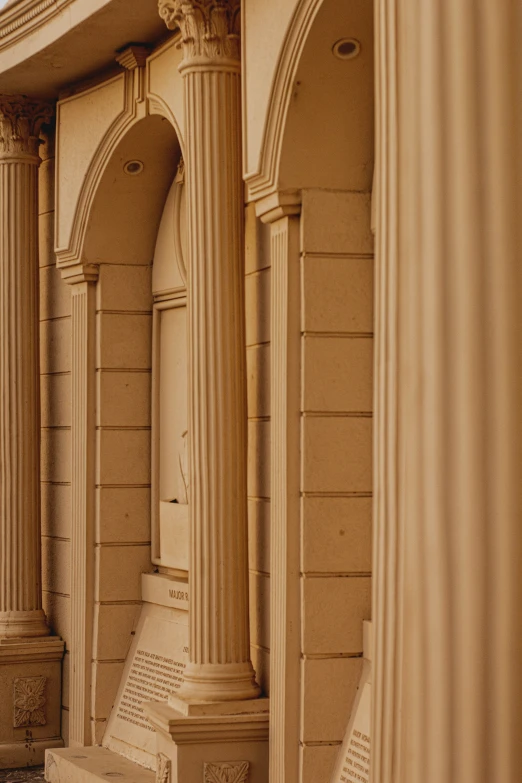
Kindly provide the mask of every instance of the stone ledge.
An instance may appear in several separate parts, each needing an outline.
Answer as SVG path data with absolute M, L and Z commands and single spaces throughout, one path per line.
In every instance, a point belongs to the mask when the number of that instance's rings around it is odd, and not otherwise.
M 46 753 L 45 776 L 47 783 L 109 783 L 117 778 L 118 783 L 154 783 L 155 777 L 154 773 L 122 757 L 103 747 L 90 747 L 88 748 L 70 748 L 58 750 L 50 750 Z

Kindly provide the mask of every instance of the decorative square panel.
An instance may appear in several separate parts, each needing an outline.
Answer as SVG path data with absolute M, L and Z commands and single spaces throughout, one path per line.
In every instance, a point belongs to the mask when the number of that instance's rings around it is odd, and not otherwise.
M 46 702 L 45 693 L 45 686 L 47 678 L 43 676 L 31 677 L 16 678 L 14 681 L 14 727 L 39 726 L 46 724 L 46 718 L 44 708 Z
M 247 783 L 249 778 L 249 761 L 232 761 L 230 762 L 212 762 L 204 764 L 204 783 Z

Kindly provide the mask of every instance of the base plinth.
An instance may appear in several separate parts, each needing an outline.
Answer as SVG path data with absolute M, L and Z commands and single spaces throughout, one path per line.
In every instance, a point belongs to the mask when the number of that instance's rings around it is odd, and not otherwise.
M 143 709 L 157 733 L 157 768 L 162 779 L 170 779 L 170 783 L 212 783 L 217 780 L 229 783 L 268 783 L 268 756 L 269 704 L 267 699 L 240 702 L 219 704 L 189 704 L 182 708 L 186 715 L 169 705 L 152 702 L 144 704 Z
M 0 747 L 0 767 L 5 769 L 43 764 L 45 749 L 62 747 L 61 730 L 61 667 L 65 644 L 56 636 L 30 639 L 0 639 Z

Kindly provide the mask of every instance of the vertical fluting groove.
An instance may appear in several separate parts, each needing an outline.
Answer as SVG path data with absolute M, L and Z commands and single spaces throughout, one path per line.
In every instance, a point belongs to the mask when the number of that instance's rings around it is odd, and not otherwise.
M 285 216 L 271 224 L 271 519 L 271 576 L 270 633 L 272 652 L 270 666 L 271 694 L 270 751 L 270 779 L 281 783 L 298 779 L 299 720 L 294 715 L 299 699 L 300 657 L 299 598 L 299 470 L 295 463 L 299 450 L 299 366 L 300 346 L 299 311 L 299 248 L 298 244 L 299 218 Z
M 373 783 L 441 783 L 517 783 L 522 760 L 522 635 L 520 566 L 522 551 L 520 476 L 522 432 L 522 395 L 520 337 L 522 326 L 521 228 L 522 114 L 520 103 L 522 11 L 514 1 L 448 0 L 421 8 L 410 0 L 376 1 L 378 185 L 377 255 L 374 612 L 375 633 L 372 774 Z
M 71 486 L 72 502 L 71 557 L 75 565 L 71 577 L 71 636 L 70 640 L 71 658 L 70 687 L 70 744 L 77 746 L 89 745 L 90 667 L 92 636 L 92 569 L 93 565 L 94 461 L 94 353 L 95 283 L 84 281 L 74 285 L 71 298 L 72 354 L 71 376 L 72 388 L 72 475 Z
M 0 614 L 0 635 L 43 635 L 49 632 L 41 609 L 40 544 L 40 452 L 38 290 L 37 213 L 38 160 L 33 154 L 0 157 L 0 476 Z M 35 612 L 34 620 L 27 613 Z M 17 621 L 13 613 L 21 614 Z
M 190 660 L 180 694 L 188 696 L 198 687 L 199 696 L 224 699 L 255 697 L 258 693 L 250 660 L 248 611 L 247 514 L 246 483 L 246 368 L 244 322 L 242 196 L 240 114 L 240 69 L 228 61 L 222 69 L 210 60 L 208 66 L 186 67 L 184 72 L 187 127 L 186 171 L 187 177 L 189 241 L 188 295 L 189 347 L 189 457 L 191 474 L 190 523 Z M 236 686 L 231 669 L 218 673 L 219 666 L 238 666 Z M 223 684 L 231 676 L 231 685 L 227 690 Z

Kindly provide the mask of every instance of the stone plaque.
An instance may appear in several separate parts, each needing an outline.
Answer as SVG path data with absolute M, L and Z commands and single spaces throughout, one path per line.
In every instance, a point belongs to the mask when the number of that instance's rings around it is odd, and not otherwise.
M 124 672 L 103 742 L 106 747 L 151 769 L 156 768 L 156 740 L 154 730 L 144 715 L 142 703 L 151 701 L 166 702 L 170 694 L 175 692 L 181 685 L 184 667 L 188 658 L 188 611 L 149 603 L 144 603 L 134 642 L 128 655 Z M 183 591 L 183 582 L 180 587 L 174 580 L 163 579 L 158 575 L 158 579 L 167 583 L 167 589 Z
M 335 778 L 335 783 L 369 783 L 370 743 L 371 684 L 367 681 L 362 687 L 362 691 L 352 724 L 344 740 Z
M 332 783 L 369 783 L 370 757 L 371 685 L 372 635 L 370 622 L 365 622 L 363 631 L 364 643 L 364 656 L 363 669 L 356 698 L 332 779 Z

